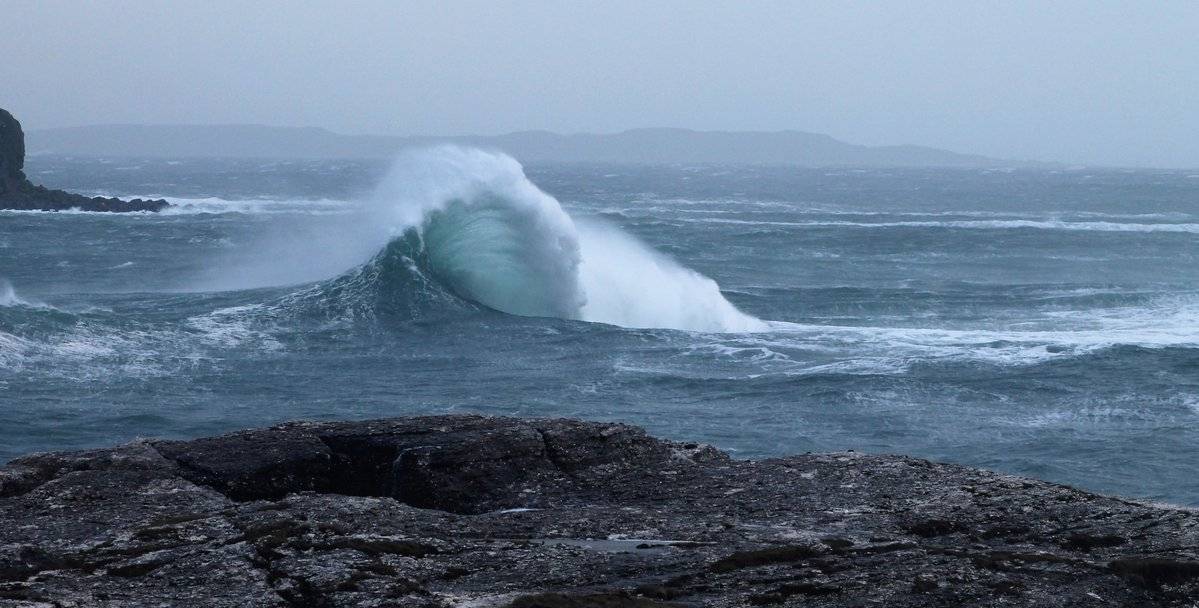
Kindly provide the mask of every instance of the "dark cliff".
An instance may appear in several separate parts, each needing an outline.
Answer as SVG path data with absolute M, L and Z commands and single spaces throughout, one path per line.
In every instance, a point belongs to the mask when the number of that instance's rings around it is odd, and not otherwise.
M 74 209 L 86 211 L 121 212 L 138 211 L 159 211 L 169 206 L 166 201 L 134 199 L 127 201 L 115 198 L 87 197 L 63 191 L 44 188 L 30 183 L 23 172 L 25 155 L 24 133 L 18 120 L 4 109 L 0 109 L 0 209 L 59 211 Z
M 765 606 L 1193 606 L 1199 595 L 1199 513 L 1100 496 L 1055 484 L 911 458 L 842 453 L 739 462 L 708 446 L 657 440 L 634 426 L 576 421 L 449 416 L 356 422 L 296 423 L 192 441 L 143 441 L 111 449 L 26 456 L 0 469 L 0 606 L 359 606 L 543 608 L 633 608 Z
M 6 110 L 0 108 L 0 196 L 11 190 L 15 191 L 25 180 L 23 169 L 25 152 L 24 143 L 24 134 L 18 121 Z

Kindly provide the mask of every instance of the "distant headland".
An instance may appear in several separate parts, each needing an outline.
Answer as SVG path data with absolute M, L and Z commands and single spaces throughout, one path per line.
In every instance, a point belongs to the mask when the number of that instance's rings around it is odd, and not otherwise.
M 48 189 L 31 183 L 26 177 L 23 170 L 26 150 L 23 130 L 18 120 L 5 110 L 0 108 L 0 209 L 19 210 L 63 211 L 74 209 L 85 211 L 116 212 L 145 211 L 159 211 L 170 205 L 166 201 L 135 199 L 127 201 L 115 198 L 89 197 L 59 190 Z
M 103 125 L 39 130 L 30 133 L 30 154 L 155 158 L 266 158 L 351 159 L 390 158 L 402 149 L 446 143 L 503 151 L 524 163 L 602 163 L 643 165 L 702 164 L 785 165 L 807 167 L 963 167 L 970 168 L 1045 167 L 1045 163 L 998 159 L 920 146 L 864 146 L 843 142 L 826 135 L 796 131 L 758 132 L 706 131 L 666 128 L 635 129 L 611 134 L 560 134 L 544 131 L 526 131 L 494 136 L 415 136 L 343 135 L 319 128 L 276 127 L 257 125 Z

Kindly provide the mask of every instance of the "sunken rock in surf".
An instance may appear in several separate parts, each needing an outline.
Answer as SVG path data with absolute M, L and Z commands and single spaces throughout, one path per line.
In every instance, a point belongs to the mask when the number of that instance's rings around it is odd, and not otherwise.
M 562 420 L 437 416 L 353 422 L 301 422 L 190 441 L 142 441 L 111 449 L 25 456 L 0 469 L 0 605 L 143 606 L 452 606 L 627 608 L 770 606 L 1191 606 L 1199 593 L 1199 513 L 1091 494 L 1055 484 L 905 457 L 837 453 L 755 461 L 735 460 L 709 446 L 660 440 L 628 425 Z
M 170 205 L 164 200 L 133 199 L 128 201 L 115 198 L 89 197 L 32 184 L 26 177 L 23 170 L 25 157 L 24 135 L 19 121 L 4 109 L 0 109 L 0 209 L 21 210 L 61 211 L 76 209 L 84 211 L 110 212 L 160 211 Z

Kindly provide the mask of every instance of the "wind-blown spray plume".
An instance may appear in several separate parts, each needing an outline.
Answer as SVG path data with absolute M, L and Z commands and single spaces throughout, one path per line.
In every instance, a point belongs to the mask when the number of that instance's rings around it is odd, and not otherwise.
M 382 280 L 389 284 L 371 286 L 378 305 L 415 314 L 434 301 L 443 302 L 446 293 L 510 314 L 585 320 L 631 327 L 657 327 L 699 331 L 733 332 L 763 330 L 766 324 L 737 310 L 720 292 L 715 282 L 657 253 L 615 227 L 599 223 L 576 223 L 555 199 L 529 182 L 518 162 L 502 154 L 455 147 L 441 147 L 403 154 L 376 191 L 366 217 L 377 226 L 389 227 L 392 241 L 369 264 L 325 285 L 343 293 L 354 283 L 356 292 Z

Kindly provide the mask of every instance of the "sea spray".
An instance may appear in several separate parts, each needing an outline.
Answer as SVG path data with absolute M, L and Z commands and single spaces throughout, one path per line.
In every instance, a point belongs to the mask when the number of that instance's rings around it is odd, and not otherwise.
M 4 278 L 0 278 L 0 307 L 20 307 L 32 309 L 37 309 L 50 310 L 54 308 L 41 302 L 30 300 L 19 295 L 10 281 Z
M 576 222 L 556 199 L 532 184 L 517 161 L 502 153 L 452 146 L 403 151 L 369 197 L 334 214 L 281 216 L 270 220 L 272 228 L 255 243 L 253 256 L 221 260 L 188 288 L 199 292 L 309 284 L 280 303 L 328 318 L 380 317 L 422 319 L 451 314 L 477 304 L 508 314 L 599 322 L 627 327 L 673 329 L 712 332 L 764 331 L 766 324 L 737 310 L 721 293 L 715 282 L 659 253 L 613 225 L 592 221 Z
M 671 259 L 655 251 L 613 225 L 596 220 L 578 221 L 583 259 L 580 269 L 580 278 L 587 301 L 582 310 L 581 318 L 588 321 L 602 322 L 628 327 L 654 328 L 659 327 L 720 332 L 746 332 L 767 330 L 766 323 L 740 311 L 723 297 L 715 281 L 680 265 Z
M 407 260 L 424 259 L 425 270 L 461 297 L 510 314 L 576 319 L 632 327 L 651 327 L 720 332 L 765 330 L 765 323 L 739 311 L 724 298 L 715 282 L 652 250 L 615 226 L 596 222 L 576 223 L 563 209 L 557 200 L 539 189 L 525 175 L 519 162 L 503 154 L 448 146 L 402 154 L 372 199 L 373 215 L 380 224 L 390 225 L 395 238 L 419 241 L 420 255 L 402 256 Z
M 8 280 L 0 278 L 0 306 L 13 306 L 28 304 L 18 296 L 12 284 Z

